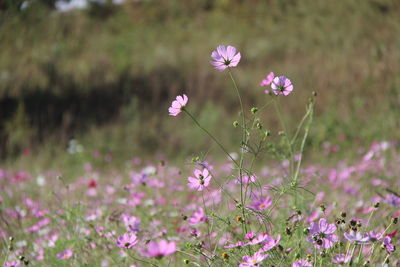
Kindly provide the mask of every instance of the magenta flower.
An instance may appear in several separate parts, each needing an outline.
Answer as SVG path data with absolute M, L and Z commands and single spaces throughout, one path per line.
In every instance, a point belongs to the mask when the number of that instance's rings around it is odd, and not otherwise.
M 310 232 L 309 236 L 307 239 L 307 241 L 313 244 L 318 248 L 324 248 L 326 249 L 331 247 L 335 244 L 334 243 L 338 241 L 338 237 L 332 233 L 336 232 L 337 227 L 333 224 L 329 224 L 324 218 L 321 218 L 318 224 L 314 222 L 312 222 L 310 228 L 309 227 Z
M 271 72 L 261 81 L 260 86 L 261 86 L 265 87 L 270 85 L 275 77 L 274 72 Z
M 116 242 L 116 245 L 121 248 L 126 249 L 132 248 L 132 247 L 138 243 L 138 240 L 136 234 L 132 233 L 126 233 L 121 236 L 119 236 Z
M 176 252 L 176 246 L 175 242 L 169 242 L 163 239 L 157 242 L 153 241 L 149 242 L 145 251 L 141 252 L 144 256 L 154 258 L 161 259 L 162 257 L 170 255 Z
M 349 262 L 351 258 L 351 255 L 347 255 L 347 256 L 344 254 L 337 254 L 339 255 L 335 255 L 332 259 L 332 262 L 336 264 L 341 265 L 345 264 Z
M 181 97 L 179 94 L 176 98 L 176 100 L 174 100 L 168 110 L 169 111 L 169 115 L 174 116 L 178 116 L 176 115 L 180 114 L 183 109 L 187 104 L 188 100 L 188 98 L 184 93 Z
M 58 256 L 56 257 L 62 260 L 66 260 L 70 259 L 73 255 L 73 251 L 68 249 L 63 252 L 59 253 L 55 256 Z
M 274 78 L 271 84 L 272 92 L 276 95 L 284 95 L 286 96 L 290 94 L 293 90 L 293 86 L 291 82 L 287 77 L 283 76 L 279 76 Z
M 217 70 L 222 71 L 227 68 L 232 67 L 236 67 L 239 62 L 241 58 L 241 54 L 240 53 L 236 53 L 236 48 L 232 46 L 228 46 L 226 47 L 221 45 L 216 48 L 216 50 L 212 52 L 211 56 L 214 61 L 210 62 Z
M 240 263 L 239 267 L 259 266 L 260 266 L 259 263 L 263 261 L 266 258 L 270 256 L 266 254 L 261 254 L 261 252 L 257 252 L 252 256 L 245 256 L 242 258 L 244 262 Z
M 241 180 L 239 176 L 235 182 L 237 184 L 250 184 L 255 182 L 257 178 L 257 176 L 253 175 L 247 176 L 249 175 L 243 175 Z
M 189 180 L 188 187 L 194 190 L 201 191 L 209 185 L 211 179 L 211 175 L 210 175 L 208 170 L 207 169 L 203 169 L 203 171 L 196 169 L 194 172 L 194 176 L 196 177 L 188 177 L 188 182 Z
M 292 263 L 292 267 L 312 267 L 312 264 L 306 260 L 305 259 L 301 259 L 297 261 Z
M 253 239 L 249 242 L 245 245 L 255 245 L 263 242 L 269 239 L 270 238 L 267 233 L 262 233 L 255 237 L 253 237 Z
M 254 210 L 261 211 L 266 209 L 272 205 L 272 199 L 269 197 L 264 197 L 266 198 L 262 198 L 254 199 L 252 203 L 249 207 L 250 208 Z
M 377 233 L 374 231 L 369 231 L 371 232 L 367 233 L 368 236 L 370 241 L 373 242 L 375 242 L 382 239 L 383 238 L 382 233 Z

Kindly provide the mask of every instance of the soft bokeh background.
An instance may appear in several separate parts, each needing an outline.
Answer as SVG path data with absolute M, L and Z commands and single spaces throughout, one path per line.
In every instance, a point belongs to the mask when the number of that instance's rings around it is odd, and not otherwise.
M 288 123 L 298 120 L 304 112 L 308 96 L 314 91 L 318 92 L 316 117 L 307 150 L 316 154 L 329 144 L 346 155 L 361 144 L 368 144 L 374 140 L 395 140 L 399 138 L 400 70 L 400 2 L 395 0 L 350 0 L 336 1 L 314 0 L 118 0 L 79 0 L 67 1 L 45 0 L 0 0 L 0 154 L 3 164 L 26 164 L 49 167 L 68 157 L 67 148 L 81 150 L 82 157 L 98 153 L 116 161 L 136 156 L 149 157 L 162 153 L 171 158 L 202 153 L 219 151 L 184 115 L 174 119 L 168 115 L 167 109 L 176 94 L 185 93 L 189 96 L 189 108 L 201 122 L 230 148 L 238 145 L 240 135 L 231 123 L 238 118 L 239 106 L 227 73 L 215 71 L 209 63 L 211 51 L 218 45 L 235 45 L 242 54 L 242 62 L 233 70 L 245 100 L 246 109 L 264 104 L 268 99 L 258 82 L 270 71 L 290 77 L 295 86 L 295 92 L 283 100 L 283 109 Z M 265 125 L 275 136 L 279 129 L 275 113 L 266 109 L 263 115 Z

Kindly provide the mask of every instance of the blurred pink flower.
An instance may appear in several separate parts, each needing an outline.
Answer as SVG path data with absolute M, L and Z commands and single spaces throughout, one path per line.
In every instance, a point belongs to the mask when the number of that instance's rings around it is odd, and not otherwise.
M 169 115 L 174 116 L 176 116 L 181 113 L 181 112 L 186 105 L 188 101 L 188 97 L 184 94 L 182 96 L 178 95 L 176 98 L 176 100 L 174 100 L 168 110 L 169 111 Z
M 73 255 L 73 251 L 68 249 L 63 252 L 59 253 L 55 256 L 58 256 L 56 257 L 62 260 L 66 260 L 70 259 Z
M 210 175 L 208 170 L 207 169 L 203 169 L 203 171 L 196 169 L 194 172 L 194 176 L 196 177 L 188 177 L 189 184 L 188 182 L 189 189 L 190 188 L 198 191 L 202 191 L 206 187 L 209 185 L 211 179 L 211 175 Z
M 261 86 L 265 87 L 270 85 L 275 77 L 274 72 L 271 72 L 261 81 L 260 86 Z
M 204 213 L 204 209 L 201 207 L 200 206 L 198 210 L 194 212 L 193 216 L 189 217 L 188 222 L 192 225 L 198 224 L 204 222 L 208 221 L 207 220 L 206 214 Z
M 227 46 L 227 47 L 220 45 L 212 52 L 211 56 L 214 61 L 210 62 L 217 70 L 222 71 L 227 68 L 232 67 L 236 67 L 239 62 L 241 58 L 241 54 L 240 53 L 236 53 L 236 48 L 232 46 Z
M 339 254 L 337 255 L 336 255 L 332 258 L 332 262 L 339 265 L 343 265 L 349 262 L 351 258 L 351 255 Z
M 312 267 L 312 264 L 306 260 L 305 259 L 301 259 L 297 261 L 292 263 L 292 267 Z
M 147 246 L 146 250 L 143 251 L 142 254 L 147 257 L 150 257 L 159 259 L 165 256 L 171 255 L 172 254 L 176 252 L 176 246 L 175 242 L 169 242 L 163 239 L 157 242 L 155 241 L 150 241 Z
M 18 267 L 22 266 L 20 264 L 20 262 L 16 261 L 7 261 L 9 262 L 5 262 L 3 266 L 4 267 Z
M 264 198 L 260 198 L 254 199 L 252 203 L 249 207 L 250 208 L 254 210 L 261 211 L 266 209 L 272 205 L 272 199 L 270 197 L 266 197 Z
M 136 234 L 132 233 L 126 233 L 121 236 L 119 236 L 116 242 L 116 245 L 121 248 L 131 248 L 138 243 L 138 240 Z
M 276 95 L 284 95 L 286 96 L 290 94 L 293 90 L 293 86 L 291 82 L 287 77 L 283 76 L 279 76 L 274 78 L 271 84 L 272 92 Z

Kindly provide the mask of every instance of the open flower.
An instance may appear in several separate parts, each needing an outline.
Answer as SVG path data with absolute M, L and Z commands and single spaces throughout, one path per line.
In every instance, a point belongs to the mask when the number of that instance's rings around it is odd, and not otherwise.
M 291 82 L 287 77 L 283 76 L 279 76 L 274 78 L 271 84 L 272 92 L 276 95 L 284 95 L 286 96 L 290 94 L 293 90 L 293 86 Z
M 142 253 L 144 256 L 154 258 L 161 259 L 162 257 L 170 255 L 176 252 L 176 246 L 175 242 L 169 242 L 163 239 L 157 242 L 155 241 L 150 241 L 147 246 L 146 251 L 145 249 Z
M 292 267 L 312 267 L 312 264 L 306 260 L 305 259 L 301 259 L 297 261 L 292 263 Z
M 363 234 L 360 232 L 350 231 L 350 233 L 345 232 L 344 235 L 344 236 L 347 240 L 351 242 L 355 242 L 361 244 L 367 244 L 368 241 L 370 241 L 370 239 L 369 235 Z
M 259 266 L 260 266 L 259 263 L 263 261 L 266 258 L 270 256 L 266 254 L 261 254 L 261 252 L 257 252 L 252 256 L 245 256 L 242 258 L 244 262 L 243 262 L 238 266 L 241 267 Z
M 236 53 L 236 48 L 232 46 L 227 46 L 227 47 L 220 45 L 212 52 L 211 56 L 214 61 L 210 62 L 216 69 L 221 71 L 227 68 L 232 67 L 236 67 L 239 62 L 241 58 L 241 54 L 240 53 Z
M 339 254 L 337 255 L 336 255 L 332 258 L 332 262 L 336 264 L 341 265 L 345 264 L 349 262 L 351 258 L 351 255 Z
M 178 95 L 176 98 L 176 100 L 174 100 L 168 110 L 169 111 L 169 115 L 174 116 L 176 116 L 181 113 L 181 112 L 186 105 L 188 101 L 188 97 L 184 94 L 182 96 Z
M 320 218 L 319 223 L 316 223 L 312 222 L 309 231 L 310 229 L 310 234 L 308 238 L 307 239 L 308 242 L 313 243 L 316 247 L 317 248 L 324 248 L 326 249 L 332 247 L 334 243 L 338 241 L 338 237 L 334 234 L 332 234 L 336 231 L 337 227 L 333 224 L 329 224 L 324 218 Z
M 264 198 L 258 198 L 254 199 L 251 205 L 249 205 L 249 209 L 250 208 L 254 210 L 261 211 L 266 209 L 272 205 L 272 199 L 270 197 L 266 197 Z
M 189 180 L 188 186 L 192 189 L 199 191 L 203 191 L 202 190 L 209 185 L 211 179 L 211 175 L 210 175 L 208 170 L 207 169 L 203 169 L 203 171 L 196 169 L 194 172 L 194 176 L 196 177 L 188 177 L 188 182 Z
M 136 234 L 132 233 L 126 233 L 121 236 L 119 236 L 116 242 L 117 246 L 121 248 L 125 248 L 126 249 L 131 248 L 138 243 L 138 240 Z
M 59 253 L 55 256 L 58 256 L 56 257 L 62 260 L 66 260 L 70 259 L 73 255 L 73 254 L 72 250 L 66 249 L 68 250 L 66 250 L 63 252 Z

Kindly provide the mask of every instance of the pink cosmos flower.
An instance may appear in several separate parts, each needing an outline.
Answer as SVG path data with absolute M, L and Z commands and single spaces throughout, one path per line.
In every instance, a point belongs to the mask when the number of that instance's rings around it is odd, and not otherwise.
M 179 94 L 176 98 L 176 100 L 174 100 L 168 110 L 169 111 L 169 115 L 174 116 L 178 116 L 176 115 L 180 114 L 183 109 L 187 104 L 188 100 L 188 98 L 184 93 L 181 97 Z
M 387 236 L 383 239 L 383 246 L 386 250 L 388 254 L 389 254 L 394 251 L 396 250 L 396 248 L 391 242 L 391 237 Z
M 278 245 L 281 236 L 278 233 L 277 238 L 278 239 L 275 239 L 269 236 L 262 242 L 263 247 L 258 251 L 266 252 L 270 250 L 276 246 Z
M 5 262 L 3 266 L 4 267 L 18 267 L 22 266 L 20 264 L 20 262 L 16 261 L 7 261 L 9 262 Z
M 242 241 L 238 241 L 238 242 L 233 244 L 225 245 L 224 248 L 228 248 L 243 247 L 247 245 Z
M 287 77 L 283 76 L 279 76 L 274 78 L 271 84 L 272 92 L 276 95 L 284 95 L 286 96 L 290 94 L 293 90 L 293 86 L 291 82 Z
M 131 216 L 127 214 L 123 214 L 121 217 L 122 221 L 127 229 L 128 232 L 132 232 L 134 233 L 139 231 L 140 230 L 140 226 L 141 222 L 139 218 L 134 216 Z
M 189 217 L 188 221 L 189 223 L 189 224 L 193 225 L 201 223 L 207 221 L 207 218 L 205 212 L 204 214 L 204 209 L 202 207 L 198 207 L 200 208 L 196 211 L 195 211 L 193 216 Z
M 345 232 L 344 235 L 344 236 L 347 240 L 351 242 L 355 242 L 359 244 L 369 244 L 366 242 L 370 241 L 369 235 L 367 234 L 363 234 L 360 232 L 350 231 L 350 233 Z
M 211 179 L 211 175 L 209 173 L 208 169 L 203 169 L 203 171 L 196 169 L 194 172 L 194 176 L 196 177 L 188 177 L 189 184 L 188 182 L 189 189 L 190 188 L 194 190 L 201 191 L 209 185 Z
M 73 255 L 73 251 L 68 249 L 63 252 L 59 253 L 55 256 L 58 256 L 56 257 L 62 260 L 66 260 L 70 259 Z
M 236 48 L 232 46 L 227 46 L 227 47 L 220 45 L 212 52 L 211 56 L 214 61 L 210 62 L 217 70 L 222 71 L 230 67 L 236 67 L 239 62 L 241 58 L 241 54 L 240 53 L 236 53 Z
M 171 255 L 172 254 L 176 252 L 176 246 L 175 242 L 169 242 L 163 239 L 157 242 L 153 241 L 149 242 L 147 246 L 146 250 L 143 251 L 142 254 L 147 257 L 153 257 L 159 259 L 165 256 Z
M 326 249 L 331 247 L 335 244 L 334 243 L 338 241 L 338 237 L 332 233 L 336 232 L 337 227 L 333 224 L 329 224 L 324 218 L 321 218 L 318 224 L 313 222 L 311 223 L 309 236 L 307 239 L 307 241 L 313 244 L 318 248 L 324 248 Z
M 260 86 L 261 86 L 265 87 L 270 85 L 275 77 L 274 72 L 271 72 L 261 81 Z
M 351 258 L 351 255 L 347 255 L 347 256 L 344 254 L 337 254 L 339 255 L 335 255 L 332 259 L 332 262 L 336 264 L 341 265 L 345 264 L 349 262 Z
M 132 247 L 138 243 L 138 240 L 136 234 L 132 233 L 126 233 L 121 236 L 119 236 L 116 242 L 116 245 L 121 248 L 126 249 L 132 248 Z
M 241 184 L 242 181 L 242 184 L 250 184 L 255 182 L 257 178 L 257 176 L 253 175 L 247 176 L 249 175 L 243 175 L 241 180 L 239 176 L 235 181 L 236 184 Z
M 265 197 L 267 198 L 260 198 L 254 199 L 252 203 L 249 207 L 250 208 L 254 210 L 261 211 L 266 209 L 272 205 L 272 199 L 269 197 Z
M 257 252 L 252 256 L 245 256 L 242 258 L 244 262 L 240 263 L 239 267 L 245 267 L 256 266 L 260 266 L 259 263 L 263 261 L 266 258 L 270 256 L 266 254 L 261 254 L 261 252 Z
M 292 267 L 312 267 L 312 264 L 306 260 L 305 259 L 301 259 L 297 261 L 292 263 Z

